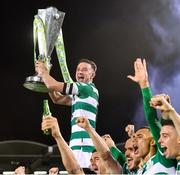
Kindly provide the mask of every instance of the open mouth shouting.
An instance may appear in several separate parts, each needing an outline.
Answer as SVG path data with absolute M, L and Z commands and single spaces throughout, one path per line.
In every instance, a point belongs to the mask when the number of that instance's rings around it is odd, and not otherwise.
M 133 162 L 133 158 L 131 157 L 127 157 L 127 165 L 130 166 Z
M 167 147 L 162 145 L 161 148 L 163 148 L 163 154 L 166 158 L 168 155 L 168 151 Z
M 83 75 L 79 75 L 78 74 L 77 79 L 79 82 L 84 82 L 85 81 L 85 77 Z
M 134 150 L 134 154 L 137 155 L 139 153 L 138 148 L 138 147 L 135 143 L 133 146 Z

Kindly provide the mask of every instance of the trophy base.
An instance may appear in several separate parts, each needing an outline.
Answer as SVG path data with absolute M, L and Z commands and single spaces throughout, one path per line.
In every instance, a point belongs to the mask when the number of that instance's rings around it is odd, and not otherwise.
M 50 92 L 49 91 L 42 80 L 41 77 L 40 77 L 36 75 L 35 76 L 31 76 L 27 77 L 24 84 L 23 85 L 24 87 L 28 89 L 36 92 L 46 93 Z

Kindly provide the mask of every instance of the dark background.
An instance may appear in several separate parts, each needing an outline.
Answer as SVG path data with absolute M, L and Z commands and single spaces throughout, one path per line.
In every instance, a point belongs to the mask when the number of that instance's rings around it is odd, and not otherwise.
M 176 0 L 50 0 L 27 0 L 25 1 L 5 1 L 1 8 L 1 83 L 0 87 L 1 93 L 1 114 L 0 141 L 16 139 L 36 141 L 50 145 L 55 143 L 51 137 L 43 135 L 40 127 L 42 112 L 42 99 L 49 98 L 47 94 L 36 93 L 24 88 L 23 84 L 26 77 L 34 74 L 33 53 L 33 20 L 37 10 L 53 6 L 66 13 L 62 28 L 65 46 L 68 67 L 72 77 L 74 78 L 76 65 L 80 58 L 93 58 L 97 64 L 98 68 L 97 75 L 95 82 L 100 94 L 99 109 L 97 120 L 97 130 L 99 134 L 109 133 L 116 142 L 124 142 L 127 136 L 124 130 L 125 126 L 129 123 L 134 123 L 137 128 L 145 125 L 140 89 L 137 85 L 126 78 L 128 74 L 133 74 L 133 63 L 136 57 L 146 58 L 151 83 L 154 94 L 163 92 L 167 93 L 171 96 L 173 104 L 179 113 L 179 98 L 180 72 L 179 68 L 180 64 L 180 34 L 180 1 Z M 66 107 L 55 105 L 49 100 L 51 112 L 53 116 L 57 116 L 60 123 L 62 133 L 66 140 L 69 141 L 70 129 L 70 107 Z M 51 75 L 61 82 L 62 78 L 55 51 L 52 53 L 52 66 Z

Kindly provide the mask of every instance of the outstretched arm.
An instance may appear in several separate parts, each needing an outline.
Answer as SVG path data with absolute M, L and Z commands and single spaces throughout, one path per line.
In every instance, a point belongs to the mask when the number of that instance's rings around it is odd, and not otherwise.
M 120 152 L 122 151 L 118 149 L 115 144 L 113 140 L 109 134 L 106 134 L 101 137 L 109 148 L 114 159 L 119 162 L 122 167 L 123 167 L 124 163 L 126 162 L 126 158 L 124 154 L 125 153 Z
M 51 133 L 55 140 L 56 140 L 59 150 L 61 154 L 63 164 L 70 175 L 71 174 L 84 174 L 84 173 L 77 161 L 72 151 L 62 136 L 60 131 L 57 119 L 51 116 L 47 116 L 49 117 L 44 118 L 41 125 L 42 130 L 51 129 Z
M 156 110 L 151 107 L 150 104 L 150 100 L 152 96 L 151 90 L 150 87 L 148 78 L 148 74 L 147 70 L 146 61 L 145 59 L 141 60 L 141 58 L 137 58 L 135 62 L 134 63 L 134 68 L 135 74 L 134 76 L 130 75 L 128 75 L 128 78 L 137 83 L 138 83 L 141 89 L 142 94 L 143 98 L 143 102 L 144 106 L 145 116 L 150 128 L 154 138 L 155 139 L 157 144 L 158 144 L 158 140 L 160 136 L 160 129 L 161 125 L 159 119 L 158 119 Z
M 110 173 L 115 174 L 120 174 L 122 172 L 122 168 L 118 162 L 114 160 L 107 145 L 106 144 L 103 140 L 90 124 L 87 118 L 85 117 L 78 117 L 77 122 L 78 126 L 85 129 L 88 133 L 90 136 L 97 151 L 100 155 L 103 160 L 107 166 L 109 170 Z

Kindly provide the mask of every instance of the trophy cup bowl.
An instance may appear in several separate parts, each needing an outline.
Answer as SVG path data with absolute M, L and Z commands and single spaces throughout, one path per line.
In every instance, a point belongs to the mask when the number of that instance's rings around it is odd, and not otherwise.
M 37 75 L 33 75 L 35 76 L 30 76 L 26 78 L 25 83 L 23 85 L 24 87 L 30 90 L 37 92 L 47 93 L 48 91 L 48 90 L 43 81 L 42 82 L 42 78 Z
M 53 50 L 60 31 L 64 18 L 65 13 L 57 10 L 57 9 L 53 7 L 48 7 L 50 8 L 43 9 L 39 9 L 37 15 L 35 15 L 34 24 L 34 62 L 36 62 L 37 61 L 36 56 L 36 40 L 38 40 L 38 44 L 39 52 L 38 60 L 41 60 L 46 63 L 46 65 L 49 71 L 50 71 L 51 67 L 52 66 L 50 62 L 51 58 L 51 54 Z M 43 81 L 42 78 L 36 74 L 35 75 L 27 77 L 23 85 L 26 88 L 33 91 L 38 92 L 46 93 L 49 91 L 48 90 Z
M 45 93 L 49 92 L 49 91 L 45 85 L 41 77 L 39 77 L 36 73 L 35 75 L 27 77 L 25 80 L 25 84 L 24 82 L 23 86 L 28 89 L 36 92 L 40 92 Z M 49 62 L 48 69 L 49 70 L 51 69 L 50 58 L 48 57 Z M 45 59 L 41 56 L 39 56 L 39 59 L 43 60 Z

